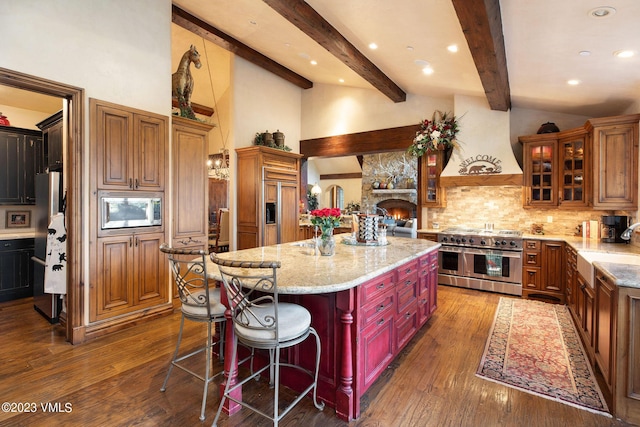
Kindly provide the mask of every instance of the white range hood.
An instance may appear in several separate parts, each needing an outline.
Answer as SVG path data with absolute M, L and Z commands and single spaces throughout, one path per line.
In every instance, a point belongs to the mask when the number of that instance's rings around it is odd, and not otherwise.
M 485 98 L 457 95 L 454 99 L 454 113 L 460 124 L 460 130 L 457 136 L 458 146 L 453 150 L 450 160 L 441 175 L 441 185 L 448 186 L 523 185 L 523 173 L 514 155 L 510 140 L 510 113 L 491 110 Z

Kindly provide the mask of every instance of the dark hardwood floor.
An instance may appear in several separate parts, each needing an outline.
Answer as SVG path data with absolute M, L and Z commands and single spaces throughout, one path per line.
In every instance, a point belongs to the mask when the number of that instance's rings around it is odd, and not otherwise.
M 159 392 L 175 342 L 179 325 L 179 314 L 155 320 L 81 345 L 73 346 L 63 341 L 61 327 L 50 325 L 33 310 L 31 299 L 0 304 L 0 328 L 2 335 L 0 350 L 0 401 L 24 405 L 37 411 L 30 413 L 0 412 L 0 426 L 210 426 L 217 408 L 218 388 L 211 386 L 206 420 L 201 424 L 198 418 L 201 399 L 202 383 L 179 370 L 174 370 L 166 392 Z M 349 424 L 338 420 L 330 407 L 319 413 L 306 398 L 281 422 L 281 426 L 404 426 L 626 426 L 623 422 L 539 397 L 475 377 L 500 295 L 470 290 L 440 286 L 439 291 L 439 306 L 434 316 L 369 391 L 364 399 L 361 418 Z M 219 426 L 269 426 L 269 421 L 245 410 L 229 418 L 222 416 Z M 184 344 L 193 345 L 204 339 L 204 327 L 187 326 Z M 260 399 L 267 390 L 261 381 L 245 391 L 245 399 Z M 58 405 L 60 412 L 44 412 L 40 404 Z

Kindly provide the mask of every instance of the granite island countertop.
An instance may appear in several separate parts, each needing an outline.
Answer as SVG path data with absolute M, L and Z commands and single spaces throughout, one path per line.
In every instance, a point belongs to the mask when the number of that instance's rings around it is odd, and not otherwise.
M 279 292 L 285 294 L 317 294 L 337 292 L 355 287 L 371 279 L 381 275 L 439 248 L 441 244 L 421 239 L 411 239 L 396 237 L 387 237 L 389 244 L 382 246 L 370 246 L 350 245 L 343 243 L 343 239 L 350 236 L 349 232 L 336 235 L 336 250 L 334 256 L 322 256 L 315 251 L 312 240 L 308 240 L 222 253 L 218 254 L 219 258 L 246 261 L 279 261 L 283 264 L 277 272 Z M 221 280 L 218 267 L 208 258 L 208 276 L 216 280 Z

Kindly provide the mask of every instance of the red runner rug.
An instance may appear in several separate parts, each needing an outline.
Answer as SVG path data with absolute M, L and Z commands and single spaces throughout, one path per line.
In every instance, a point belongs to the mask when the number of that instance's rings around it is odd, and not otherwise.
M 477 374 L 480 377 L 540 396 L 594 412 L 608 414 L 608 408 L 600 390 L 568 310 L 566 306 L 535 301 L 510 298 L 500 298 L 494 321 Z

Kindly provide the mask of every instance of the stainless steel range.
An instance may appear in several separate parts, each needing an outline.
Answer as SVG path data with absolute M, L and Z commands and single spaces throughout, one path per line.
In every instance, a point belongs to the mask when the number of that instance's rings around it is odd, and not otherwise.
M 514 230 L 495 230 L 487 228 L 450 228 L 438 233 L 438 242 L 442 245 L 439 251 L 438 283 L 442 284 L 522 296 L 522 253 L 523 243 L 522 232 Z

